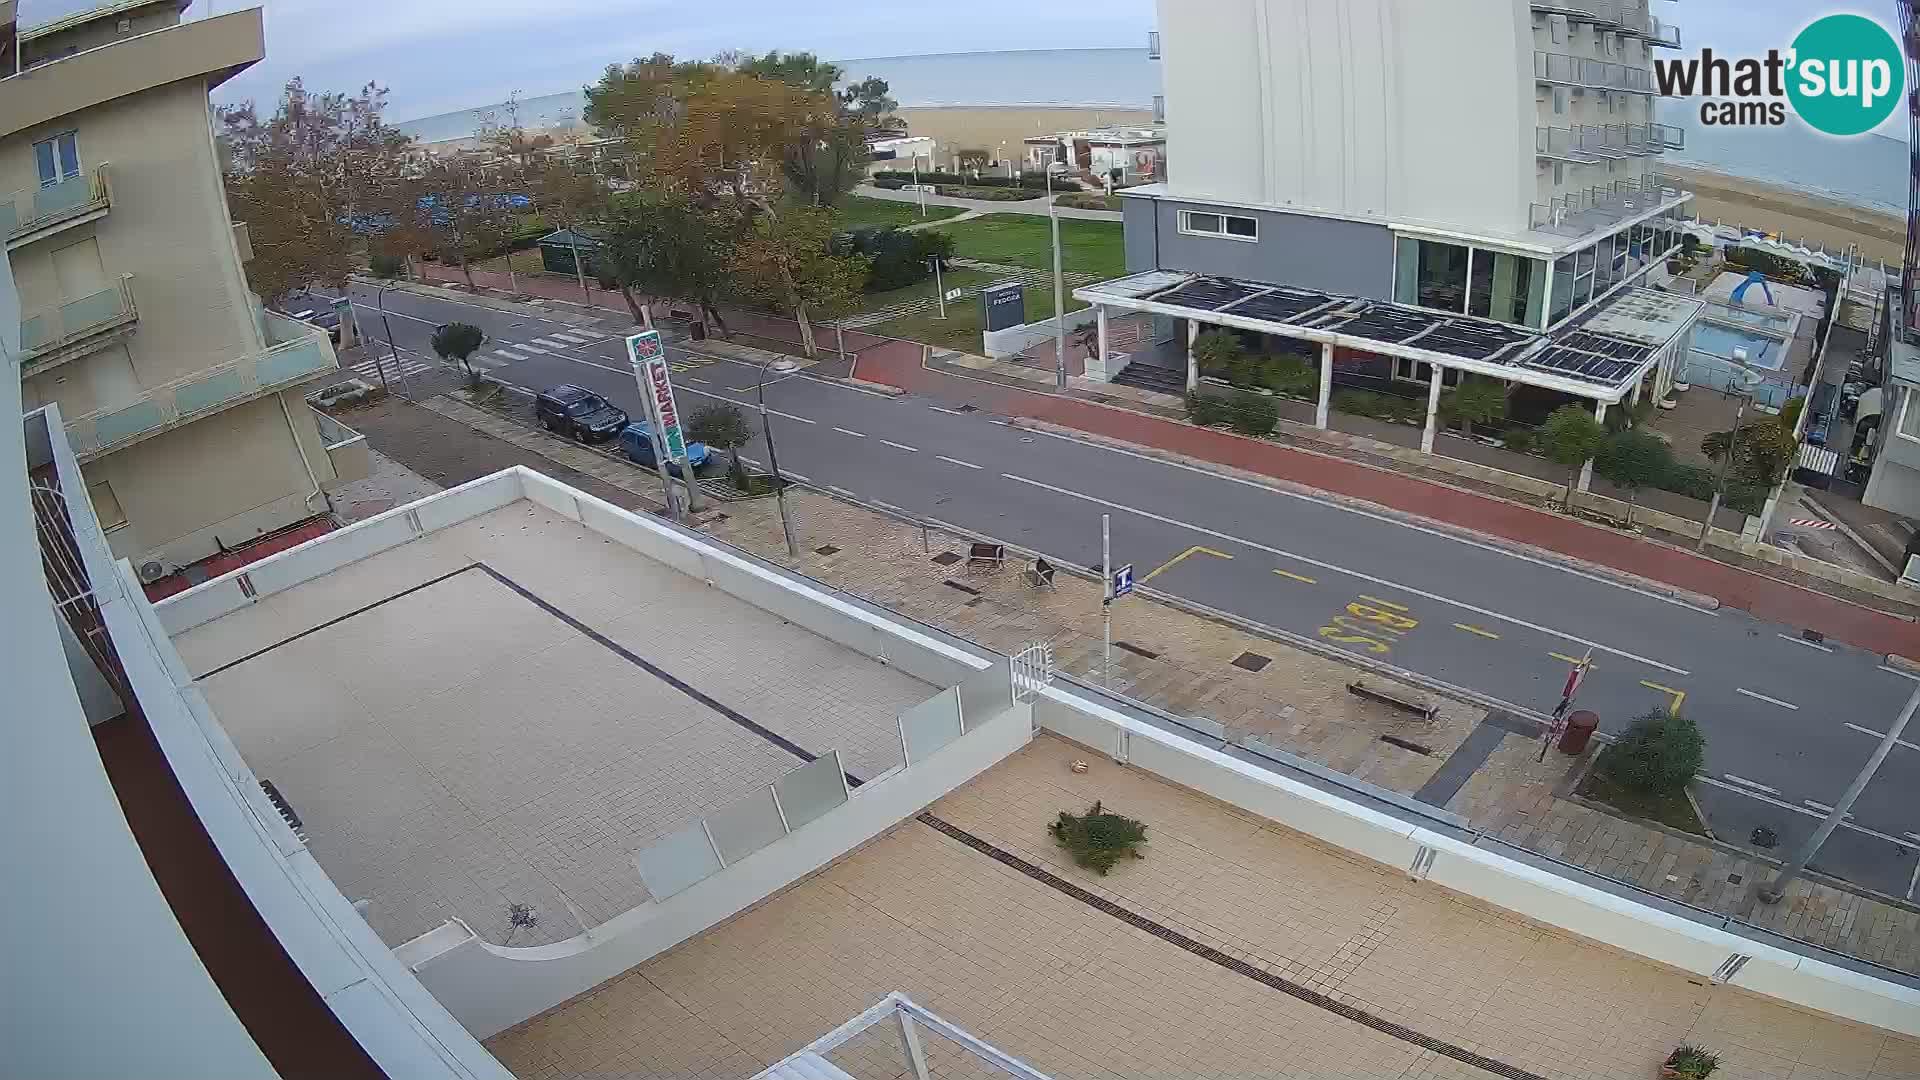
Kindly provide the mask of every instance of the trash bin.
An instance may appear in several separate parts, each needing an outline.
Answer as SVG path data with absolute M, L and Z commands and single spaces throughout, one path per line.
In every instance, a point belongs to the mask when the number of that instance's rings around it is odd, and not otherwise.
M 691 340 L 700 341 L 705 340 L 707 336 L 705 323 L 697 321 L 691 324 L 690 333 Z
M 1585 751 L 1599 723 L 1598 715 L 1590 711 L 1575 711 L 1568 716 L 1565 727 L 1558 744 L 1558 749 L 1563 753 L 1569 755 L 1579 755 Z

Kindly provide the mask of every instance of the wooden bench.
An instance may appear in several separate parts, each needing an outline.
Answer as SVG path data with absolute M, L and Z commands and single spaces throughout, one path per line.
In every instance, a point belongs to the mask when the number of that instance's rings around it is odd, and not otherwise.
M 1346 684 L 1349 693 L 1360 698 L 1389 706 L 1398 710 L 1419 716 L 1424 721 L 1431 723 L 1437 714 L 1437 706 L 1427 703 L 1408 693 L 1392 690 L 1385 690 L 1356 681 Z
M 1006 556 L 1005 545 L 973 541 L 970 545 L 965 568 L 970 572 L 977 567 L 988 569 L 998 569 L 1004 564 Z

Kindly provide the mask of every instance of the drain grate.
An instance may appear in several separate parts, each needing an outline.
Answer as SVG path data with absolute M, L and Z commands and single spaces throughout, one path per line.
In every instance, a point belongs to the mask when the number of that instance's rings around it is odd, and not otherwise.
M 1148 650 L 1124 641 L 1114 641 L 1112 646 L 1122 650 L 1147 659 L 1157 659 L 1160 654 L 1154 651 Z
M 1233 666 L 1252 672 L 1259 672 L 1271 662 L 1271 657 L 1249 651 L 1241 654 L 1232 662 Z
M 977 589 L 959 582 L 949 579 L 945 579 L 942 583 L 949 587 L 977 597 L 981 595 L 981 591 Z
M 1383 735 L 1379 737 L 1379 741 L 1426 756 L 1431 756 L 1434 752 L 1430 747 L 1391 735 Z
M 823 556 L 830 556 L 838 553 L 841 549 L 834 545 L 828 544 L 815 549 L 816 554 Z
M 961 557 L 956 553 L 949 551 L 945 551 L 932 557 L 931 561 L 936 564 L 944 566 L 950 566 L 960 561 Z

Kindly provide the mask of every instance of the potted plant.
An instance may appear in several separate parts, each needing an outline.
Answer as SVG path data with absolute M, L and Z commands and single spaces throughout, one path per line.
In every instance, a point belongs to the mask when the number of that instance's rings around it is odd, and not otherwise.
M 1667 1080 L 1703 1080 L 1717 1070 L 1719 1057 L 1703 1048 L 1683 1043 L 1672 1052 L 1662 1065 L 1660 1075 Z

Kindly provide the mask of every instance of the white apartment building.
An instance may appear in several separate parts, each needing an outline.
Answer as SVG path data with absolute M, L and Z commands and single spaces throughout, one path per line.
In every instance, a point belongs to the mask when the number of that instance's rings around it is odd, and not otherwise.
M 16 26 L 14 2 L 0 2 L 0 189 L 0 231 L 20 298 L 18 378 L 26 409 L 58 403 L 113 550 L 152 578 L 328 510 L 325 490 L 344 477 L 334 464 L 340 429 L 307 408 L 301 392 L 339 366 L 328 338 L 311 326 L 265 310 L 248 288 L 242 264 L 252 256 L 246 230 L 229 213 L 211 127 L 208 91 L 264 58 L 263 13 L 256 7 L 182 23 L 186 0 L 119 0 L 33 28 Z

